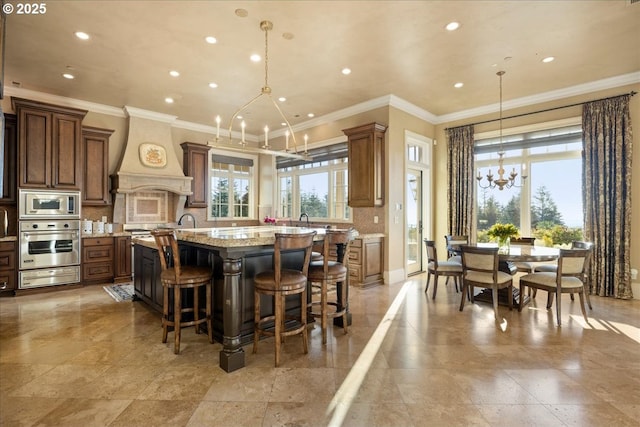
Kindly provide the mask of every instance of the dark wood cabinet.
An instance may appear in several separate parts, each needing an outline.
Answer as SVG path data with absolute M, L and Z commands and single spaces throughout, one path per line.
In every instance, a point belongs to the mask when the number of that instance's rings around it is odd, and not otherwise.
M 114 241 L 113 237 L 99 237 L 97 238 L 84 238 L 82 242 L 82 280 L 83 284 L 99 282 L 109 282 L 113 281 L 114 275 Z
M 385 179 L 384 175 L 385 163 L 384 143 L 387 126 L 377 123 L 371 123 L 365 125 L 343 130 L 348 139 L 348 153 L 349 163 L 348 185 L 349 197 L 348 204 L 352 207 L 377 207 L 384 206 L 385 188 Z
M 0 292 L 11 291 L 15 291 L 17 279 L 16 274 L 17 243 L 13 241 L 7 242 L 0 242 Z
M 131 237 L 127 236 L 119 236 L 114 239 L 115 246 L 114 267 L 114 282 L 126 282 L 131 281 L 132 271 L 132 258 Z
M 85 126 L 82 129 L 83 152 L 82 159 L 82 173 L 83 181 L 82 202 L 83 206 L 103 206 L 111 204 L 111 197 L 109 191 L 109 176 L 108 172 L 109 150 L 109 138 L 114 131 L 112 130 Z
M 191 185 L 192 195 L 187 196 L 186 207 L 201 208 L 206 208 L 209 184 L 208 177 L 208 159 L 210 147 L 205 145 L 188 142 L 183 142 L 181 146 L 183 150 L 183 170 L 185 175 L 193 178 Z
M 82 184 L 81 168 L 82 156 L 81 122 L 87 112 L 83 110 L 58 106 L 17 98 L 12 98 L 13 105 L 16 112 L 18 123 L 18 155 L 19 159 L 18 180 L 19 186 L 25 188 L 52 188 L 66 190 L 81 190 Z
M 384 237 L 365 236 L 364 237 L 355 239 L 352 244 L 349 255 L 349 271 L 351 280 L 351 284 L 362 287 L 365 287 L 383 283 L 384 257 Z
M 0 204 L 16 204 L 16 195 L 17 187 L 16 183 L 17 171 L 17 119 L 15 115 L 11 114 L 4 114 L 4 131 L 3 162 L 0 166 L 3 178 L 0 199 Z
M 140 245 L 135 245 L 134 249 L 135 257 L 135 261 L 134 289 L 137 297 L 148 304 L 157 311 L 162 312 L 163 308 L 163 298 L 162 285 L 160 281 L 161 268 L 160 261 L 157 249 L 153 249 Z

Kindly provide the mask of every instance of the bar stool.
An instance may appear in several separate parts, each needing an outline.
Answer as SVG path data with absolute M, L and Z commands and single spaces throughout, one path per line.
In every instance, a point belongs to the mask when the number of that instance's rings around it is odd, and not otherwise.
M 307 275 L 311 256 L 313 241 L 316 231 L 307 233 L 295 234 L 276 233 L 275 238 L 273 258 L 273 269 L 257 274 L 254 279 L 254 296 L 255 300 L 253 353 L 257 353 L 258 341 L 262 335 L 275 337 L 275 366 L 278 367 L 280 363 L 280 349 L 283 337 L 302 334 L 303 349 L 304 353 L 308 354 L 308 340 L 306 332 L 307 320 L 306 306 L 307 302 Z M 287 315 L 285 311 L 285 300 L 288 295 L 300 295 L 300 316 Z M 285 251 L 300 251 L 304 250 L 304 257 L 299 269 L 288 268 L 291 264 L 290 259 L 285 263 L 283 256 Z M 274 310 L 272 315 L 261 316 L 261 298 L 263 294 L 273 297 Z M 295 325 L 286 327 L 285 320 L 295 320 Z
M 309 308 L 312 315 L 321 317 L 322 343 L 327 344 L 327 324 L 329 318 L 342 317 L 342 322 L 345 335 L 348 331 L 347 308 L 349 268 L 348 267 L 349 248 L 353 238 L 352 230 L 327 229 L 325 233 L 323 249 L 323 261 L 312 261 L 309 267 L 308 279 L 310 288 L 319 287 L 313 283 L 320 283 L 320 301 L 310 302 Z M 328 301 L 328 285 L 336 285 L 341 282 L 340 297 L 333 301 Z M 330 258 L 332 250 L 335 246 L 337 252 L 338 245 L 342 245 L 344 252 L 341 260 L 334 260 Z M 320 313 L 313 311 L 313 305 L 320 305 Z M 329 313 L 328 305 L 335 307 L 335 311 Z
M 160 278 L 163 288 L 163 314 L 162 319 L 163 335 L 162 342 L 167 343 L 168 328 L 173 327 L 175 339 L 174 348 L 174 353 L 179 355 L 180 345 L 181 327 L 195 326 L 196 334 L 200 333 L 200 325 L 206 323 L 209 342 L 213 344 L 212 327 L 212 318 L 211 301 L 212 287 L 211 282 L 213 274 L 211 267 L 182 266 L 180 262 L 180 255 L 174 229 L 157 229 L 150 232 L 154 237 L 159 252 L 162 271 Z M 189 307 L 183 307 L 182 300 L 182 289 L 193 289 L 193 304 Z M 206 303 L 204 309 L 199 306 L 199 290 L 202 286 L 206 288 Z M 193 313 L 193 320 L 184 322 L 181 316 L 186 313 Z M 173 313 L 170 313 L 169 292 L 173 288 Z M 172 259 L 174 267 L 169 267 Z M 201 313 L 205 316 L 200 318 Z

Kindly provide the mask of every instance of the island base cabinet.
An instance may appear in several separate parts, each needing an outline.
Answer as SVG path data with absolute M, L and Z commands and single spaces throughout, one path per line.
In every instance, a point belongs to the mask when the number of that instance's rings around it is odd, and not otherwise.
M 352 243 L 349 255 L 349 264 L 350 284 L 359 287 L 367 287 L 382 284 L 384 280 L 383 274 L 384 272 L 384 237 L 375 236 L 355 239 Z

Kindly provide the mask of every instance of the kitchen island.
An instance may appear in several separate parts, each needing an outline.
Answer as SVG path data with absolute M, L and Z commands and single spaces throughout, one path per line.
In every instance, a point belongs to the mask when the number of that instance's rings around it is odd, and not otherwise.
M 189 265 L 208 266 L 214 270 L 213 307 L 213 336 L 224 345 L 220 353 L 220 367 L 229 373 L 245 366 L 243 346 L 253 340 L 254 305 L 253 279 L 257 273 L 271 269 L 275 233 L 298 234 L 317 231 L 316 240 L 321 242 L 325 233 L 325 228 L 309 228 L 274 226 L 178 229 L 176 233 L 179 243 L 182 262 Z M 157 310 L 162 310 L 162 286 L 159 280 L 160 266 L 157 249 L 152 238 L 134 239 L 135 247 L 135 275 L 134 286 L 137 297 L 148 303 Z M 299 267 L 303 260 L 303 252 L 295 251 L 286 254 L 284 263 L 292 268 Z M 300 311 L 300 306 L 295 300 L 287 301 L 286 311 Z M 266 315 L 271 309 L 271 304 L 261 304 Z

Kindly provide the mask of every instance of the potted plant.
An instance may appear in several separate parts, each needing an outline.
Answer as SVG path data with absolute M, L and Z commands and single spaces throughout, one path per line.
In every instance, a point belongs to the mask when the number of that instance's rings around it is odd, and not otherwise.
M 498 245 L 500 249 L 508 249 L 510 243 L 510 239 L 519 235 L 519 231 L 517 227 L 510 223 L 505 224 L 497 223 L 492 225 L 487 232 L 487 235 L 497 241 Z

